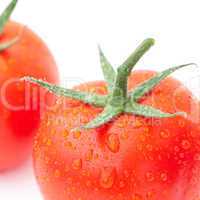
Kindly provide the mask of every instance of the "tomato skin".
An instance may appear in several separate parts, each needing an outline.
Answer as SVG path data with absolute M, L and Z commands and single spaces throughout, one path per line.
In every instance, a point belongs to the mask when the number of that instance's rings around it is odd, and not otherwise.
M 200 171 L 200 126 L 191 120 L 182 117 L 178 117 L 163 119 L 150 119 L 131 115 L 123 114 L 116 118 L 111 122 L 99 128 L 91 130 L 72 131 L 73 128 L 78 127 L 90 121 L 100 113 L 103 109 L 90 106 L 75 100 L 60 98 L 57 103 L 57 106 L 51 111 L 47 112 L 42 122 L 34 143 L 34 150 L 33 155 L 35 172 L 45 200 L 63 200 L 67 199 L 74 200 L 159 200 L 197 200 L 200 196 L 200 179 L 197 178 Z M 199 111 L 198 101 L 192 98 L 192 94 L 179 82 L 171 78 L 167 78 L 158 85 L 152 92 L 142 99 L 140 103 L 150 105 L 165 111 L 173 113 L 179 110 L 187 112 L 189 116 L 188 118 L 193 118 L 193 110 Z M 156 72 L 146 71 L 134 71 L 129 80 L 129 90 L 133 88 L 138 84 L 153 76 Z M 79 86 L 75 88 L 82 91 L 94 91 L 99 94 L 107 94 L 106 87 L 104 82 L 91 82 Z M 175 102 L 172 106 L 172 100 Z
M 57 67 L 55 61 L 47 47 L 41 39 L 28 28 L 22 25 L 12 21 L 9 21 L 6 25 L 4 31 L 0 37 L 0 43 L 10 40 L 19 35 L 20 35 L 19 41 L 11 47 L 1 52 L 0 53 L 0 90 L 1 94 L 0 105 L 0 171 L 16 167 L 24 161 L 30 155 L 33 137 L 39 125 L 40 119 L 40 115 L 44 109 L 40 104 L 43 103 L 43 96 L 47 96 L 46 102 L 50 103 L 55 98 L 46 94 L 45 90 L 39 89 L 39 87 L 26 84 L 18 79 L 27 76 L 32 76 L 38 78 L 44 78 L 53 83 L 57 83 L 59 82 Z

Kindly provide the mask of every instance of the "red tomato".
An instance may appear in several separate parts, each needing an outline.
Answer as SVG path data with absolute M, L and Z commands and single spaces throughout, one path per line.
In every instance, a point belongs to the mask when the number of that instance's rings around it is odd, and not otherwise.
M 199 176 L 200 170 L 200 126 L 185 118 L 181 117 L 177 117 L 161 119 L 156 119 L 140 117 L 134 115 L 122 114 L 107 124 L 95 129 L 75 131 L 73 129 L 87 123 L 96 117 L 103 110 L 69 98 L 60 98 L 57 103 L 56 107 L 45 115 L 34 143 L 34 162 L 35 172 L 45 200 L 146 200 L 196 200 L 200 198 L 200 180 Z M 179 110 L 186 112 L 193 118 L 194 110 L 198 110 L 198 104 L 197 100 L 193 99 L 191 93 L 179 82 L 171 78 L 167 78 L 160 83 L 152 92 L 144 97 L 140 103 L 150 105 L 163 111 L 173 113 Z M 129 79 L 129 89 L 134 88 L 139 84 L 153 76 L 156 73 L 148 71 L 137 71 L 132 73 Z M 93 82 L 81 85 L 75 88 L 82 91 L 95 92 L 98 94 L 107 94 L 105 82 Z
M 22 32 L 21 36 L 19 41 L 11 47 L 1 52 L 0 53 L 0 89 L 1 94 L 0 105 L 0 170 L 3 170 L 14 167 L 21 163 L 30 154 L 32 139 L 35 132 L 39 124 L 40 118 L 40 114 L 43 110 L 39 103 L 44 103 L 43 99 L 45 92 L 37 87 L 29 87 L 30 85 L 25 86 L 23 82 L 18 79 L 24 76 L 33 76 L 39 78 L 44 78 L 53 83 L 58 83 L 58 71 L 54 59 L 46 46 L 42 40 L 29 29 L 20 24 L 11 21 L 6 24 L 3 32 L 0 37 L 0 43 L 11 40 Z

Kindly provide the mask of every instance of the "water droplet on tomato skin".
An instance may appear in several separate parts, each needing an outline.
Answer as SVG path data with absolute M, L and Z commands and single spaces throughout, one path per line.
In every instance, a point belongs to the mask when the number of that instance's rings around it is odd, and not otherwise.
M 136 147 L 137 150 L 141 152 L 143 151 L 143 145 L 141 144 L 137 144 Z
M 121 135 L 121 139 L 123 140 L 127 140 L 129 137 L 128 132 L 123 132 Z
M 183 149 L 187 150 L 190 149 L 191 145 L 189 141 L 187 140 L 183 140 L 181 144 Z
M 52 144 L 52 142 L 49 138 L 46 143 L 47 146 L 51 146 Z
M 160 177 L 163 182 L 166 182 L 168 180 L 168 176 L 166 172 L 164 172 L 160 174 Z
M 74 139 L 79 139 L 81 136 L 81 132 L 79 131 L 74 131 L 73 134 Z
M 107 138 L 106 145 L 107 143 L 107 146 L 111 152 L 115 153 L 119 152 L 120 147 L 120 143 L 118 135 L 114 134 L 110 134 Z
M 152 172 L 147 172 L 146 174 L 146 178 L 148 182 L 150 182 L 154 181 L 154 176 Z
M 85 157 L 86 161 L 91 161 L 93 159 L 93 155 L 94 153 L 93 149 L 89 149 L 91 150 L 88 150 L 88 153 L 87 151 Z
M 102 169 L 99 182 L 100 182 L 100 186 L 105 189 L 109 189 L 112 188 L 113 185 L 115 180 L 116 174 L 116 169 L 112 167 L 106 167 Z
M 158 160 L 161 161 L 162 161 L 162 155 L 158 154 Z
M 186 150 L 190 149 L 191 145 L 189 141 L 187 140 L 183 140 L 181 144 L 182 144 L 182 148 Z
M 174 149 L 175 152 L 179 152 L 180 150 L 181 149 L 177 146 L 175 146 Z
M 142 134 L 141 135 L 140 133 L 139 138 L 142 142 L 145 142 L 146 138 L 146 136 Z
M 69 141 L 65 141 L 64 144 L 65 147 L 70 150 L 75 150 L 76 148 L 76 147 L 73 143 Z
M 136 128 L 142 127 L 143 123 L 138 119 L 135 119 L 134 126 Z
M 44 160 L 46 164 L 49 164 L 50 160 L 50 158 L 49 157 L 45 157 Z
M 149 144 L 148 145 L 147 143 L 146 148 L 148 151 L 152 151 L 153 150 L 153 146 Z
M 125 186 L 125 185 L 124 181 L 120 181 L 119 186 L 120 188 L 124 188 Z
M 162 131 L 160 132 L 160 136 L 164 139 L 166 139 L 170 137 L 170 132 L 167 130 Z
M 184 128 L 185 126 L 185 121 L 181 120 L 180 119 L 178 123 L 181 128 Z
M 77 159 L 73 161 L 72 164 L 72 168 L 75 170 L 80 170 L 82 167 L 82 160 L 81 159 Z
M 127 178 L 129 178 L 130 172 L 129 174 L 128 170 L 125 170 L 124 172 L 124 176 Z
M 65 130 L 66 131 L 63 131 L 62 135 L 65 139 L 66 138 L 69 136 L 69 132 Z
M 185 154 L 184 153 L 180 153 L 179 156 L 180 158 L 184 158 L 185 156 Z
M 54 173 L 54 175 L 57 179 L 58 178 L 61 176 L 61 173 L 57 168 Z
M 134 194 L 133 193 L 132 198 L 131 200 L 143 200 L 142 196 L 141 196 L 138 194 Z
M 91 187 L 92 185 L 91 181 L 89 179 L 86 183 L 87 188 L 88 187 Z
M 200 153 L 198 153 L 194 155 L 194 160 L 196 161 L 200 161 Z
M 151 200 L 152 199 L 153 200 L 153 198 L 155 194 L 156 193 L 152 191 L 148 191 L 146 195 L 147 199 L 147 200 Z

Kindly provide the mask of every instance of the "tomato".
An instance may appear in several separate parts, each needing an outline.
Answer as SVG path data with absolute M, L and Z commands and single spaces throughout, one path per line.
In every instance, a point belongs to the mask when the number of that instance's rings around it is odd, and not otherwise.
M 107 82 L 101 81 L 86 83 L 75 87 L 74 92 L 60 88 L 39 80 L 28 79 L 60 95 L 67 96 L 59 98 L 54 108 L 45 114 L 34 142 L 34 149 L 33 156 L 35 173 L 45 200 L 126 200 L 195 200 L 200 198 L 200 179 L 198 178 L 200 170 L 200 126 L 197 119 L 199 104 L 188 89 L 175 79 L 162 77 L 167 71 L 158 74 L 147 70 L 130 72 L 136 60 L 151 44 L 151 40 L 147 40 L 125 63 L 119 67 L 115 79 L 115 85 L 112 84 L 112 76 L 114 72 L 105 58 L 102 58 L 102 66 L 105 78 Z M 134 94 L 132 110 L 127 107 L 130 100 L 128 94 Z M 165 113 L 175 113 L 181 111 L 187 113 L 187 117 L 178 114 L 174 115 Z M 95 94 L 95 105 L 92 104 L 92 98 L 91 94 Z M 85 94 L 90 94 L 85 100 L 81 97 Z M 151 86 L 157 81 L 156 87 Z M 125 91 L 128 86 L 129 93 Z M 103 97 L 107 98 L 104 103 Z M 118 90 L 121 86 L 122 91 Z
M 10 47 L 0 52 L 0 89 L 1 93 L 0 106 L 0 171 L 9 169 L 17 166 L 23 162 L 31 153 L 33 137 L 39 125 L 40 119 L 40 115 L 44 107 L 39 104 L 45 104 L 51 101 L 52 97 L 45 95 L 46 91 L 40 90 L 37 86 L 33 87 L 29 84 L 25 84 L 19 80 L 22 76 L 28 75 L 40 78 L 44 78 L 50 82 L 54 83 L 58 83 L 58 73 L 55 61 L 47 47 L 41 39 L 28 28 L 22 25 L 12 21 L 7 22 L 3 32 L 0 37 L 0 44 L 11 40 L 20 34 L 18 41 Z
M 162 199 L 169 200 L 185 200 L 192 199 L 191 195 L 187 198 L 184 196 L 192 189 L 188 186 L 193 183 L 193 179 L 198 179 L 195 170 L 200 170 L 198 149 L 198 143 L 195 142 L 195 138 L 200 136 L 195 135 L 197 127 L 184 118 L 179 117 L 155 120 L 124 114 L 120 116 L 108 125 L 93 130 L 70 131 L 74 128 L 88 122 L 103 110 L 85 104 L 75 100 L 61 98 L 58 102 L 56 108 L 46 114 L 42 123 L 34 144 L 34 164 L 37 177 L 46 200 L 62 200 L 66 199 L 75 200 L 102 200 L 106 199 L 111 200 L 140 200 L 147 199 L 158 200 Z M 191 101 L 191 93 L 177 81 L 173 79 L 166 79 L 149 95 L 142 100 L 142 104 L 148 104 L 169 112 L 175 112 L 174 108 L 171 103 L 171 97 L 174 90 L 179 89 L 180 93 L 173 99 L 179 102 L 177 106 L 185 112 L 190 113 Z M 138 84 L 151 77 L 154 73 L 149 71 L 137 71 L 132 74 L 129 81 L 129 88 L 133 88 Z M 93 82 L 76 87 L 82 91 L 94 91 L 99 94 L 106 94 L 106 86 L 104 82 Z M 198 188 L 193 195 L 199 195 L 199 188 Z

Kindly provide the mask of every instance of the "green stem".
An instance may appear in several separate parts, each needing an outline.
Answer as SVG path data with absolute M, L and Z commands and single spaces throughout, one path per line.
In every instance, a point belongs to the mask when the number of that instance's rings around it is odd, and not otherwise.
M 12 0 L 11 2 L 3 12 L 0 17 L 0 33 L 2 33 L 6 23 L 7 23 L 11 15 L 14 10 L 14 8 L 15 8 L 18 1 L 19 0 Z
M 98 46 L 100 59 L 101 66 L 105 81 L 106 81 L 109 93 L 110 92 L 111 92 L 113 87 L 116 75 L 115 71 L 109 61 L 108 61 L 100 47 L 101 46 Z
M 132 92 L 129 93 L 129 97 L 130 96 L 132 101 L 135 102 L 136 102 L 146 94 L 151 91 L 156 86 L 164 79 L 174 72 L 182 68 L 194 65 L 197 65 L 193 63 L 189 63 L 189 64 L 180 65 L 175 67 L 172 67 L 161 72 L 156 75 L 143 83 L 135 88 Z
M 151 38 L 144 40 L 138 47 L 127 59 L 122 65 L 124 69 L 123 70 L 127 72 L 128 76 L 130 74 L 133 68 L 145 53 L 155 44 L 155 40 Z
M 63 96 L 73 98 L 84 102 L 98 107 L 102 107 L 106 106 L 107 98 L 107 96 L 102 96 L 95 94 L 84 92 L 77 91 L 64 88 L 60 87 L 56 85 L 51 84 L 42 80 L 31 77 L 24 77 L 22 80 L 28 81 L 34 83 L 35 83 L 47 89 L 55 94 L 59 96 Z
M 138 46 L 138 47 L 128 58 L 118 69 L 117 71 L 118 71 L 116 79 L 115 84 L 112 95 L 111 104 L 114 102 L 116 103 L 116 99 L 120 99 L 119 103 L 123 104 L 124 103 L 125 103 L 125 99 L 127 98 L 127 87 L 128 77 L 130 74 L 133 68 L 140 59 L 154 44 L 154 39 L 152 39 L 151 38 L 143 41 L 141 45 Z M 124 101 L 123 100 L 124 98 Z
M 145 117 L 160 118 L 169 118 L 177 116 L 185 116 L 187 115 L 183 112 L 172 113 L 171 115 L 171 113 L 167 113 L 160 110 L 152 107 L 150 106 L 140 104 L 136 103 L 130 103 L 130 102 L 126 105 L 125 112 L 127 113 L 136 115 Z

